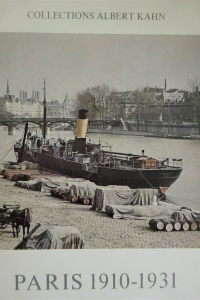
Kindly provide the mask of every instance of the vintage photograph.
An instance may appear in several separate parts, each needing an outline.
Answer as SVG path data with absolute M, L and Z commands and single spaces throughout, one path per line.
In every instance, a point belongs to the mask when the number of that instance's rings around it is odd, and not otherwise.
M 0 33 L 1 46 L 0 51 L 0 101 L 1 105 L 0 118 L 0 250 L 68 249 L 200 248 L 200 211 L 199 197 L 200 189 L 199 182 L 200 156 L 199 152 L 200 138 L 200 63 L 199 59 L 200 37 L 183 35 L 64 34 L 43 33 Z

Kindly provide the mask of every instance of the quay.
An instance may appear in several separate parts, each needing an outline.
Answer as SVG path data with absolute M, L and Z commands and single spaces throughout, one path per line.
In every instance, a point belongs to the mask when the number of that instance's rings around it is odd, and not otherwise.
M 145 136 L 169 138 L 177 138 L 181 139 L 183 138 L 200 139 L 200 131 L 198 123 L 188 123 L 184 122 L 180 124 L 176 123 L 163 122 L 157 121 L 158 122 L 149 121 L 146 123 L 142 123 L 138 125 L 133 122 L 129 121 L 117 120 L 93 120 L 89 119 L 88 122 L 88 133 L 108 134 L 138 136 Z M 17 127 L 28 122 L 42 130 L 43 126 L 43 118 L 12 118 L 11 120 L 1 121 L 0 124 L 0 131 L 5 130 L 5 127 L 9 135 L 15 135 Z M 48 118 L 47 120 L 48 122 L 47 135 L 52 131 L 56 130 L 55 124 L 62 124 L 62 128 L 64 131 L 64 124 L 67 124 L 66 128 L 73 131 L 76 127 L 77 120 L 74 118 Z
M 200 248 L 200 241 L 199 237 L 200 231 L 174 231 L 170 232 L 162 231 L 154 231 L 149 227 L 149 222 L 145 220 L 121 219 L 114 219 L 108 216 L 107 214 L 89 210 L 90 206 L 69 203 L 53 197 L 49 194 L 36 191 L 32 191 L 14 186 L 13 182 L 7 180 L 0 176 L 0 208 L 4 204 L 12 201 L 19 203 L 22 209 L 28 207 L 32 209 L 33 217 L 30 230 L 39 222 L 42 226 L 35 232 L 36 236 L 46 229 L 56 225 L 63 226 L 73 225 L 79 230 L 83 237 L 85 242 L 85 249 L 98 249 L 102 248 L 106 249 L 123 248 L 195 248 Z M 12 250 L 22 239 L 22 232 L 21 230 L 18 238 L 13 238 L 11 224 L 5 229 L 0 229 L 0 250 Z

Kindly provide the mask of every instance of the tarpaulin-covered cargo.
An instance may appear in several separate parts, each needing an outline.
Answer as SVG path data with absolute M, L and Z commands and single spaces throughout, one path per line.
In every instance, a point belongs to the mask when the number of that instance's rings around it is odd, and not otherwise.
M 27 169 L 36 170 L 40 169 L 39 164 L 38 163 L 34 163 L 27 161 L 23 161 L 23 162 L 19 164 L 19 166 L 22 170 L 24 168 Z
M 52 189 L 51 188 L 50 192 L 53 197 L 58 197 L 58 198 L 70 201 L 71 199 L 71 197 L 69 187 L 63 188 L 57 187 Z
M 196 211 L 189 210 L 183 209 L 184 210 L 174 212 L 172 216 L 172 218 L 176 221 L 187 221 L 200 220 L 200 212 Z
M 113 217 L 113 218 L 128 219 L 144 219 L 149 220 L 153 218 L 160 219 L 169 219 L 171 218 L 177 221 L 178 220 L 191 220 L 200 218 L 200 212 L 196 211 L 193 211 L 190 209 L 173 204 L 171 204 L 160 201 L 160 205 L 143 205 L 145 206 L 137 205 L 111 205 L 113 204 L 107 205 L 106 210 L 107 214 Z
M 106 187 L 97 187 L 96 191 L 93 205 L 92 209 L 101 212 L 105 212 L 106 210 L 106 206 L 111 204 L 116 205 L 152 205 L 154 196 L 158 197 L 159 191 L 156 189 L 130 189 L 129 187 L 121 186 L 108 186 Z
M 96 190 L 97 187 L 95 183 L 88 181 L 84 181 L 86 182 L 78 182 L 71 185 L 70 190 L 70 194 L 75 196 L 80 197 L 86 196 L 94 198 Z
M 72 185 L 78 183 L 89 182 L 90 184 L 90 181 L 88 180 L 83 179 L 85 178 L 67 178 L 66 180 L 66 184 L 71 187 Z
M 170 218 L 174 212 L 171 208 L 162 206 L 146 205 L 143 206 L 139 205 L 112 205 L 113 204 L 106 206 L 106 212 L 111 216 L 113 216 L 113 218 L 126 219 L 150 219 L 154 218 L 158 219 L 165 218 Z
M 19 187 L 28 189 L 36 191 L 47 192 L 48 192 L 53 188 L 57 187 L 59 185 L 55 183 L 46 179 L 42 178 L 38 179 L 37 179 L 26 181 L 18 181 L 14 184 Z
M 11 180 L 13 177 L 13 175 L 17 174 L 17 176 L 20 172 L 20 174 L 24 174 L 30 176 L 30 179 L 34 179 L 36 177 L 40 176 L 40 174 L 39 170 L 27 170 L 11 169 L 5 169 L 3 173 L 3 177 L 7 179 L 7 180 Z
M 1 170 L 2 168 L 7 169 L 9 169 L 11 165 L 11 163 L 10 162 L 2 161 L 1 162 L 1 168 L 0 166 Z
M 11 179 L 11 181 L 29 181 L 30 179 L 30 175 L 26 174 L 22 174 L 18 173 L 20 174 L 14 174 Z
M 78 229 L 72 226 L 56 226 L 54 227 L 46 230 L 42 233 L 39 235 L 29 239 L 26 245 L 26 249 L 80 249 L 84 248 L 84 242 L 83 238 Z
M 4 170 L 5 170 L 5 168 L 1 163 L 0 168 L 0 175 L 2 175 Z

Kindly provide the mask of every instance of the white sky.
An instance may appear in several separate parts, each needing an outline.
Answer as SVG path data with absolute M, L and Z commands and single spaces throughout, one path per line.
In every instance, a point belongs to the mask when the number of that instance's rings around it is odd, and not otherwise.
M 200 36 L 127 35 L 54 34 L 18 33 L 0 33 L 0 96 L 6 93 L 7 78 L 9 78 L 10 92 L 16 96 L 19 96 L 19 90 L 25 88 L 28 84 L 29 96 L 33 88 L 42 92 L 43 84 L 43 79 L 46 78 L 47 86 L 47 102 L 56 99 L 62 102 L 66 93 L 71 98 L 75 96 L 76 92 L 89 87 L 104 83 L 121 91 L 130 90 L 137 88 L 148 86 L 164 87 L 164 80 L 167 79 L 167 88 L 172 88 L 189 89 L 187 80 L 191 80 L 195 77 L 200 77 Z

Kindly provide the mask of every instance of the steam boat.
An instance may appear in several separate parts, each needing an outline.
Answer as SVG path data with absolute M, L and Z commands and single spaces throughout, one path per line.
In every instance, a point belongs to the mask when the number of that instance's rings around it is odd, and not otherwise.
M 28 130 L 28 121 L 26 124 L 22 144 L 15 144 L 15 152 L 18 162 L 27 161 L 39 164 L 42 169 L 46 169 L 63 174 L 78 178 L 83 178 L 92 181 L 99 185 L 126 185 L 133 189 L 140 188 L 160 188 L 163 193 L 178 179 L 182 171 L 182 159 L 157 159 L 145 156 L 144 151 L 139 155 L 128 153 L 123 153 L 107 151 L 103 150 L 100 143 L 86 142 L 86 138 L 88 119 L 88 111 L 82 108 L 79 112 L 74 140 L 64 140 L 58 139 L 56 142 L 51 139 L 46 139 L 46 95 L 44 97 L 44 114 L 43 137 L 31 136 Z

